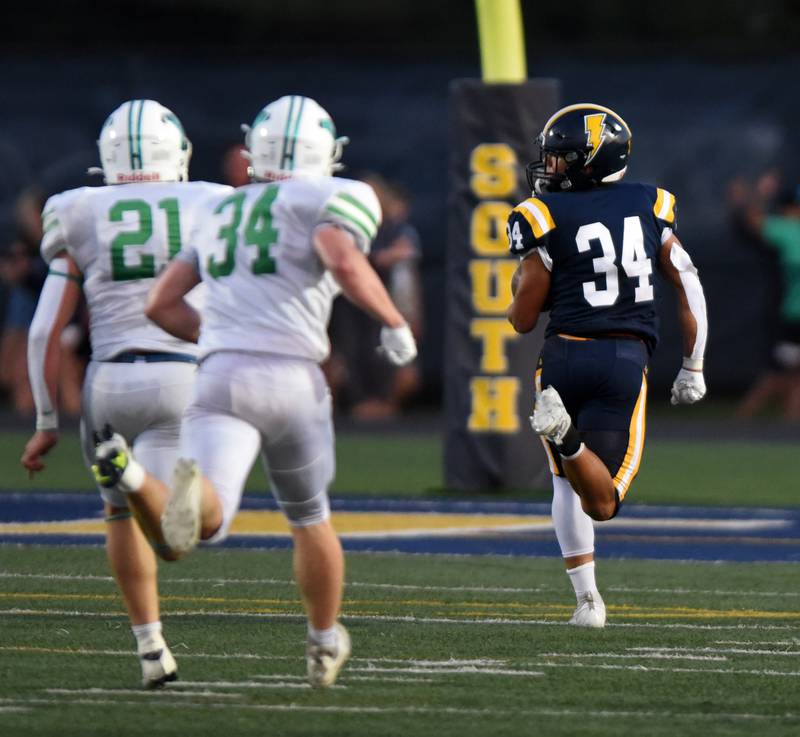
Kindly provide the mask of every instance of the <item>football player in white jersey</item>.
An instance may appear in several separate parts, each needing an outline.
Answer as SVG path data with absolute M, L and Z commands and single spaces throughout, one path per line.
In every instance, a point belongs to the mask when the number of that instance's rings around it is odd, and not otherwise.
M 92 355 L 83 387 L 82 442 L 87 463 L 93 458 L 93 434 L 111 422 L 131 443 L 143 464 L 158 478 L 168 478 L 177 458 L 180 422 L 196 372 L 197 345 L 169 335 L 144 317 L 146 297 L 156 276 L 180 249 L 194 222 L 194 212 L 201 200 L 231 191 L 229 187 L 203 182 L 186 182 L 192 148 L 176 115 L 153 100 L 130 100 L 112 112 L 102 128 L 98 144 L 106 186 L 76 188 L 51 197 L 44 206 L 41 253 L 50 266 L 30 331 L 28 350 L 29 372 L 37 409 L 36 431 L 27 444 L 21 461 L 31 474 L 44 469 L 43 457 L 58 441 L 56 398 L 59 336 L 76 308 L 82 287 L 89 309 Z M 100 486 L 107 523 L 106 545 L 108 560 L 123 597 L 137 642 L 144 686 L 152 689 L 176 678 L 176 663 L 161 633 L 155 554 L 132 515 L 123 493 Z M 164 545 L 156 528 L 145 530 L 153 545 Z
M 151 293 L 146 313 L 167 331 L 187 341 L 199 337 L 201 362 L 193 400 L 182 422 L 181 456 L 191 460 L 178 460 L 171 490 L 141 468 L 117 434 L 98 445 L 96 455 L 99 472 L 114 481 L 154 524 L 160 517 L 164 536 L 175 556 L 189 552 L 200 538 L 213 542 L 224 540 L 240 503 L 243 486 L 260 449 L 273 492 L 291 527 L 294 540 L 294 569 L 308 618 L 307 668 L 310 684 L 319 687 L 331 686 L 350 652 L 350 638 L 337 619 L 341 602 L 344 564 L 341 546 L 329 519 L 328 487 L 334 473 L 334 444 L 330 394 L 319 366 L 330 352 L 326 328 L 333 300 L 340 291 L 383 324 L 380 351 L 391 363 L 402 366 L 417 355 L 412 333 L 365 256 L 382 217 L 374 191 L 365 183 L 334 176 L 345 139 L 337 138 L 331 116 L 312 99 L 288 95 L 266 106 L 245 131 L 253 182 L 214 202 Z M 200 280 L 208 290 L 202 318 L 183 297 Z

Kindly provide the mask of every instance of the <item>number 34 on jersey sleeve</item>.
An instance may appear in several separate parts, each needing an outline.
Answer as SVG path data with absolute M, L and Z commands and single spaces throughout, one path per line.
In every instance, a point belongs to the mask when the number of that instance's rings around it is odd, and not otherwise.
M 533 196 L 519 204 L 511 211 L 507 223 L 507 234 L 511 253 L 522 258 L 535 248 L 542 247 L 546 249 L 551 231 L 555 229 L 556 225 L 546 205 Z

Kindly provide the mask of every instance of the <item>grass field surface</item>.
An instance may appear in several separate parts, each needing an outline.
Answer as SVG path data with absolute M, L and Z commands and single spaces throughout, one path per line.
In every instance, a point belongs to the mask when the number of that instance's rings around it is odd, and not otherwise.
M 601 735 L 793 736 L 800 734 L 800 596 L 796 563 L 708 563 L 644 560 L 599 560 L 597 581 L 608 606 L 609 624 L 602 632 L 566 627 L 575 599 L 558 558 L 347 552 L 348 569 L 343 618 L 353 637 L 354 654 L 335 687 L 323 693 L 307 687 L 304 675 L 304 620 L 291 575 L 290 553 L 276 550 L 201 549 L 182 562 L 161 567 L 162 621 L 180 667 L 180 681 L 157 693 L 141 691 L 133 638 L 101 547 L 0 544 L 0 735 L 194 736 L 331 735 L 433 735 L 437 737 Z M 660 439 L 648 441 L 644 464 L 627 503 L 790 507 L 799 504 L 796 444 L 751 441 L 693 442 Z M 338 472 L 332 495 L 453 498 L 442 489 L 441 438 L 435 434 L 340 433 L 337 444 Z M 0 491 L 52 490 L 93 492 L 81 462 L 76 434 L 66 433 L 44 473 L 29 481 L 17 461 L 28 434 L 8 431 L 0 436 Z M 549 488 L 492 498 L 549 499 Z M 257 467 L 248 484 L 250 491 L 265 492 L 264 473 Z
M 291 574 L 288 552 L 201 550 L 179 563 L 161 568 L 164 631 L 179 661 L 180 681 L 159 693 L 141 692 L 132 636 L 100 548 L 5 547 L 1 548 L 0 603 L 3 636 L 0 652 L 0 735 L 242 735 L 566 735 L 797 735 L 800 729 L 797 694 L 800 675 L 800 597 L 791 565 L 728 565 L 603 561 L 598 576 L 609 609 L 609 625 L 604 631 L 585 631 L 565 626 L 575 602 L 558 560 L 349 554 L 344 620 L 354 641 L 354 655 L 335 688 L 325 692 L 312 691 L 304 681 L 304 625 Z
M 649 440 L 641 469 L 627 503 L 765 506 L 800 506 L 800 486 L 797 480 L 797 443 L 782 443 Z M 337 439 L 337 474 L 331 489 L 332 494 L 355 494 L 400 496 L 441 495 L 443 491 L 441 436 L 432 433 L 398 434 L 341 433 Z M 48 468 L 30 481 L 18 461 L 29 434 L 21 432 L 0 433 L 0 466 L 3 470 L 0 490 L 50 489 L 67 490 L 91 490 L 91 484 L 82 463 L 77 434 L 66 432 L 48 459 Z M 248 482 L 248 490 L 265 491 L 267 482 L 258 462 Z M 506 498 L 549 499 L 552 490 L 547 488 L 515 492 Z M 541 449 L 534 444 L 535 453 Z

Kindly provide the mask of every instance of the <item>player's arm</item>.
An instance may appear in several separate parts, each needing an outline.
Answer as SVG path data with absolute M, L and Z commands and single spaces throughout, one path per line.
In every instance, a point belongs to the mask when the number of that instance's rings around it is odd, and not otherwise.
M 201 319 L 199 312 L 184 298 L 201 280 L 193 263 L 183 259 L 178 254 L 157 279 L 149 292 L 145 308 L 145 315 L 152 321 L 168 333 L 184 341 L 197 343 L 199 338 Z
M 550 273 L 545 266 L 538 252 L 532 252 L 522 260 L 512 280 L 512 294 L 514 298 L 507 312 L 508 319 L 517 333 L 526 333 L 533 330 L 544 307 L 550 288 Z
M 708 330 L 706 304 L 704 293 L 697 271 L 689 255 L 683 248 L 675 235 L 671 234 L 664 240 L 659 253 L 659 268 L 664 275 L 674 286 L 678 299 L 678 315 L 683 337 L 683 357 L 682 366 L 671 390 L 671 404 L 693 404 L 704 397 L 706 389 L 703 373 L 703 364 Z
M 550 232 L 556 227 L 546 203 L 537 198 L 533 197 L 526 200 L 513 209 L 509 215 L 507 225 L 507 233 L 511 255 L 520 257 L 520 264 L 512 279 L 511 289 L 513 300 L 507 311 L 507 318 L 517 333 L 527 333 L 534 329 L 543 310 L 550 290 L 552 262 L 547 248 Z
M 82 277 L 80 271 L 72 258 L 62 251 L 51 260 L 49 272 L 42 289 L 28 336 L 28 372 L 36 410 L 36 430 L 26 445 L 20 460 L 31 476 L 45 468 L 42 458 L 58 443 L 58 418 L 56 401 L 60 360 L 60 343 L 63 330 L 73 316 L 80 297 Z
M 408 325 L 393 302 L 381 280 L 369 262 L 364 252 L 359 249 L 352 234 L 344 228 L 332 223 L 318 225 L 314 232 L 313 241 L 315 250 L 326 269 L 330 272 L 341 288 L 346 297 L 357 306 L 382 323 L 381 342 L 383 352 L 392 363 L 403 365 L 412 361 L 416 356 L 416 345 Z

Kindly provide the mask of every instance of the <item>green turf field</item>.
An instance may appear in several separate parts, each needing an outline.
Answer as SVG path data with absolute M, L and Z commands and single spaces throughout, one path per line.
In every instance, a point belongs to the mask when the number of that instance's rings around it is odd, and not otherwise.
M 797 479 L 797 445 L 793 443 L 683 442 L 649 440 L 640 472 L 628 502 L 759 506 L 797 506 L 800 502 Z M 337 440 L 337 472 L 332 494 L 366 494 L 402 496 L 441 495 L 443 484 L 441 461 L 441 437 L 433 434 L 388 435 L 359 433 L 340 434 Z M 47 470 L 30 482 L 18 461 L 28 435 L 19 431 L 0 434 L 0 490 L 48 489 L 85 490 L 89 488 L 88 478 L 81 462 L 76 433 L 66 433 L 51 456 Z M 261 465 L 257 463 L 249 483 L 249 489 L 265 490 L 266 486 Z M 549 488 L 515 493 L 516 498 L 548 499 L 551 492 Z
M 603 631 L 579 631 L 563 625 L 575 603 L 557 560 L 348 554 L 348 586 L 343 618 L 354 639 L 354 655 L 334 690 L 315 692 L 304 685 L 303 626 L 287 553 L 225 550 L 199 551 L 180 563 L 162 568 L 163 622 L 180 666 L 181 681 L 156 694 L 140 691 L 132 637 L 100 548 L 1 547 L 0 735 L 220 735 L 434 735 L 438 737 L 535 734 L 548 735 L 797 735 L 800 731 L 800 606 L 796 574 L 788 565 L 728 565 L 603 561 L 598 578 L 609 608 L 609 626 Z

